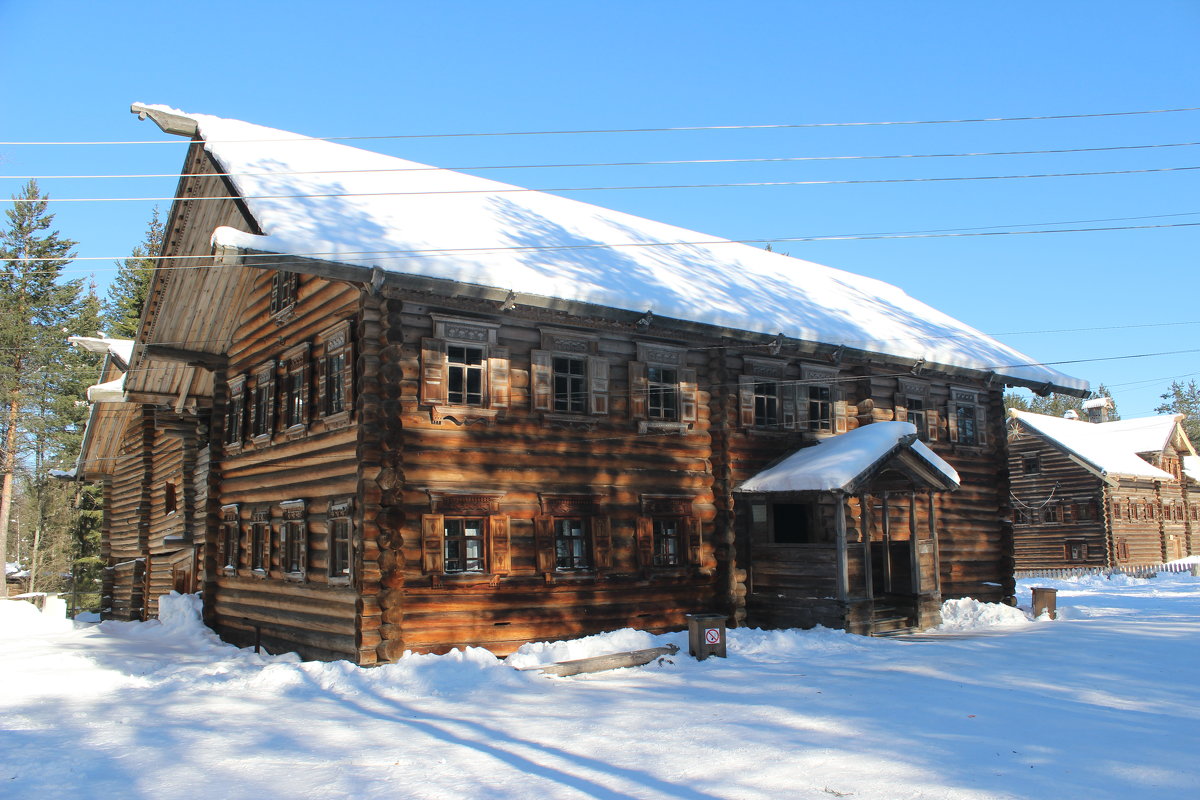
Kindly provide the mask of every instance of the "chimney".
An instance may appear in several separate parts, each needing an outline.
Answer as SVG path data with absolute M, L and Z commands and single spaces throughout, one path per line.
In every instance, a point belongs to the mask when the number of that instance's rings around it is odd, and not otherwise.
M 1113 408 L 1111 398 L 1107 397 L 1097 397 L 1083 402 L 1083 407 L 1087 414 L 1090 422 L 1095 423 L 1104 423 L 1108 421 L 1108 412 Z

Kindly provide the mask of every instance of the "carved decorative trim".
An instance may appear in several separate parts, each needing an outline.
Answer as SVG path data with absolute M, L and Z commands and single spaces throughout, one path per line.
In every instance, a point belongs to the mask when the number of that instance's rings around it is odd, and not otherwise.
M 352 498 L 339 498 L 330 501 L 327 514 L 328 518 L 346 518 L 351 516 L 353 504 Z
M 500 499 L 505 495 L 501 494 L 469 493 L 444 493 L 429 491 L 431 502 L 434 513 L 451 514 L 468 514 L 485 515 L 497 513 Z
M 551 516 L 591 516 L 595 514 L 601 498 L 593 495 L 552 495 L 544 494 L 539 496 L 542 513 Z
M 271 518 L 271 510 L 269 506 L 265 506 L 252 509 L 250 520 L 253 523 L 260 523 L 269 522 Z
M 303 520 L 305 515 L 306 505 L 305 500 L 300 499 L 280 502 L 280 505 L 284 520 L 292 521 Z
M 958 389 L 952 387 L 950 392 L 952 401 L 978 404 L 978 392 L 971 390 Z
M 496 344 L 499 324 L 444 316 L 437 314 L 431 314 L 434 324 L 434 338 L 448 340 L 485 344 Z
M 690 496 L 666 495 L 641 495 L 642 516 L 691 516 L 694 498 Z
M 930 393 L 930 387 L 928 383 L 903 379 L 899 379 L 898 382 L 899 393 L 912 396 L 922 396 L 927 397 Z
M 660 364 L 681 367 L 686 366 L 686 359 L 687 349 L 682 347 L 656 343 L 637 342 L 637 360 L 648 364 Z
M 802 365 L 801 369 L 802 379 L 805 381 L 834 381 L 838 376 L 838 370 L 829 368 L 817 367 L 809 365 Z
M 227 384 L 230 397 L 231 398 L 244 396 L 247 380 L 247 376 L 243 374 L 235 377 L 228 380 Z
M 236 523 L 239 519 L 239 506 L 235 504 L 222 506 L 220 510 L 222 523 Z
M 307 341 L 296 345 L 284 352 L 281 357 L 281 361 L 291 371 L 301 368 L 307 364 L 311 345 Z
M 565 353 L 590 354 L 596 352 L 599 336 L 563 330 L 543 328 L 541 332 L 541 349 L 549 351 Z
M 440 424 L 445 420 L 449 420 L 460 426 L 469 425 L 480 421 L 490 423 L 494 422 L 500 410 L 468 406 L 436 405 L 430 408 L 431 420 L 434 424 Z
M 778 379 L 783 379 L 787 361 L 782 360 L 766 359 L 747 356 L 743 357 L 745 374 L 755 377 Z

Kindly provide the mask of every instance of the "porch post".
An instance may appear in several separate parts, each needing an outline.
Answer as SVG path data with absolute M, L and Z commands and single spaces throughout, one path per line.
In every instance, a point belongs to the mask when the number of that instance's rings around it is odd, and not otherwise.
M 940 594 L 940 550 L 937 531 L 936 516 L 935 494 L 931 489 L 928 493 L 928 505 L 929 531 L 932 542 L 933 552 L 934 574 L 934 589 Z
M 916 491 L 912 490 L 909 495 L 910 500 L 909 511 L 910 553 L 913 595 L 921 595 L 921 579 L 919 545 L 919 537 L 916 510 Z
M 866 597 L 873 598 L 873 581 L 871 548 L 872 534 L 872 514 L 867 502 L 867 495 L 861 493 L 858 497 L 860 514 L 860 534 L 863 540 L 863 557 Z
M 884 491 L 882 495 L 882 529 L 883 551 L 884 592 L 889 593 L 893 592 L 890 528 L 889 492 Z
M 837 580 L 838 600 L 844 602 L 848 599 L 848 570 L 847 531 L 845 511 L 845 497 L 842 492 L 838 491 L 833 493 L 836 504 Z

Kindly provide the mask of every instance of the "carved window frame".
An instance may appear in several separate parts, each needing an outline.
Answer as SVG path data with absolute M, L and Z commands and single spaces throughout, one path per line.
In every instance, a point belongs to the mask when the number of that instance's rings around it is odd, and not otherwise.
M 246 430 L 246 396 L 247 376 L 243 374 L 231 379 L 227 383 L 228 396 L 225 417 L 224 448 L 226 452 L 238 452 L 242 447 L 244 442 Z
M 430 490 L 430 512 L 421 516 L 422 571 L 431 578 L 436 587 L 446 578 L 470 581 L 486 575 L 494 579 L 511 573 L 511 543 L 509 518 L 500 511 L 499 504 L 505 494 L 485 491 L 473 492 L 451 492 Z M 447 520 L 456 521 L 477 520 L 481 522 L 482 570 L 446 570 Z
M 938 441 L 939 413 L 931 398 L 931 386 L 926 381 L 898 378 L 894 402 L 894 420 L 905 421 L 915 426 L 922 441 Z
M 743 372 L 739 377 L 739 423 L 741 427 L 758 432 L 786 431 L 796 427 L 796 385 L 794 381 L 786 381 L 787 364 L 785 360 L 744 356 Z
M 639 563 L 645 572 L 670 572 L 700 566 L 701 526 L 693 507 L 696 498 L 690 495 L 668 495 L 646 494 L 639 497 L 640 513 L 635 524 L 635 540 Z M 677 558 L 675 563 L 665 563 L 660 553 L 661 529 L 664 522 L 673 524 L 677 532 Z
M 281 520 L 279 528 L 279 543 L 280 571 L 287 580 L 303 581 L 307 573 L 308 528 L 305 500 L 301 499 L 280 502 Z
M 301 435 L 307 430 L 311 411 L 310 371 L 311 360 L 310 356 L 311 346 L 310 342 L 304 342 L 287 349 L 280 358 L 283 372 L 280 415 L 285 434 L 292 438 Z
M 500 412 L 511 406 L 510 351 L 498 344 L 499 323 L 441 315 L 431 313 L 433 336 L 421 340 L 421 370 L 420 403 L 430 407 L 432 422 L 439 424 L 446 419 L 462 424 L 479 420 L 494 421 Z M 480 376 L 480 403 L 450 402 L 451 365 L 448 352 L 451 347 L 476 348 L 481 351 Z
M 264 578 L 269 575 L 272 564 L 272 518 L 270 506 L 261 506 L 252 509 L 249 522 L 247 526 L 248 538 L 248 544 L 250 551 L 249 567 L 252 575 L 258 578 Z
M 654 432 L 685 432 L 693 427 L 698 418 L 698 389 L 697 370 L 687 366 L 688 349 L 682 346 L 653 342 L 637 341 L 636 346 L 636 360 L 629 362 L 629 404 L 631 417 L 638 422 L 638 433 L 643 434 Z M 661 404 L 669 396 L 674 403 L 674 411 L 668 414 Z M 661 407 L 658 414 L 653 413 L 653 397 L 657 394 Z M 665 379 L 673 376 L 674 382 Z
M 802 365 L 797 402 L 800 415 L 804 420 L 804 427 L 811 432 L 820 435 L 824 435 L 844 433 L 848 430 L 845 392 L 838 382 L 839 370 L 831 367 L 807 365 Z
M 327 534 L 327 560 L 326 573 L 328 583 L 332 585 L 347 585 L 351 582 L 354 572 L 355 541 L 353 511 L 353 499 L 348 497 L 331 500 L 326 514 Z
M 242 530 L 241 526 L 239 504 L 230 504 L 221 507 L 221 537 L 218 542 L 217 569 L 227 575 L 235 575 L 240 565 L 241 545 Z
M 317 381 L 318 382 L 316 415 L 321 419 L 327 429 L 341 426 L 349 423 L 355 399 L 354 394 L 355 362 L 351 328 L 352 320 L 346 319 L 321 332 L 317 338 L 320 351 Z
M 980 390 L 972 388 L 950 386 L 950 399 L 947 404 L 947 417 L 948 437 L 951 442 L 966 447 L 983 447 L 987 446 L 986 411 L 985 398 Z M 964 429 L 963 422 L 971 422 L 970 431 Z
M 250 372 L 255 381 L 251 395 L 250 422 L 250 438 L 257 445 L 269 444 L 274 436 L 276 403 L 276 377 L 277 363 L 273 359 L 260 365 Z
M 276 324 L 282 324 L 293 318 L 299 291 L 299 273 L 282 270 L 273 272 L 269 304 L 269 314 Z
M 588 333 L 550 328 L 541 328 L 541 348 L 530 352 L 530 394 L 532 411 L 543 413 L 543 419 L 552 422 L 582 422 L 610 413 L 609 389 L 609 359 L 599 355 L 599 336 Z M 581 370 L 578 376 L 581 386 L 579 408 L 562 407 L 558 367 L 563 359 L 579 362 Z

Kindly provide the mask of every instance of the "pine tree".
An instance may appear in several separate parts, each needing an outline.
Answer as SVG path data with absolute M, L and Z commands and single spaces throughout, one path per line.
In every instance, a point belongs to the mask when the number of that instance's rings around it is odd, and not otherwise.
M 1174 414 L 1181 413 L 1187 415 L 1182 425 L 1193 445 L 1200 443 L 1200 387 L 1194 379 L 1185 384 L 1179 381 L 1173 381 L 1167 391 L 1161 395 L 1161 399 L 1165 401 L 1155 409 L 1156 413 L 1165 414 Z
M 17 472 L 25 477 L 23 489 L 39 489 L 52 463 L 58 463 L 78 446 L 84 407 L 78 403 L 87 379 L 67 347 L 66 338 L 74 326 L 85 324 L 89 305 L 81 299 L 82 280 L 60 281 L 62 271 L 72 257 L 75 243 L 51 229 L 54 216 L 35 181 L 29 181 L 13 199 L 13 208 L 6 210 L 7 225 L 0 233 L 0 394 L 0 474 L 0 560 L 5 560 L 9 523 L 15 495 Z M 53 515 L 47 501 L 51 493 L 35 491 L 26 498 L 33 503 L 34 516 L 45 523 Z M 7 593 L 7 586 L 0 584 L 0 597 Z
M 1030 398 L 1014 393 L 1006 393 L 1003 398 L 1006 409 L 1011 408 L 1050 416 L 1061 417 L 1069 410 L 1074 410 L 1081 418 L 1086 420 L 1088 416 L 1083 409 L 1084 400 L 1070 395 L 1054 393 L 1044 397 L 1034 396 Z M 1102 382 L 1095 391 L 1097 396 L 1112 398 L 1109 390 Z M 1113 421 L 1120 419 L 1114 400 L 1112 409 L 1108 412 L 1108 420 Z
M 156 264 L 155 257 L 161 253 L 164 233 L 164 226 L 160 219 L 159 209 L 155 206 L 142 242 L 135 246 L 130 257 L 117 262 L 117 275 L 109 289 L 103 313 L 105 331 L 109 337 L 130 339 L 135 336 L 149 291 L 151 278 Z

